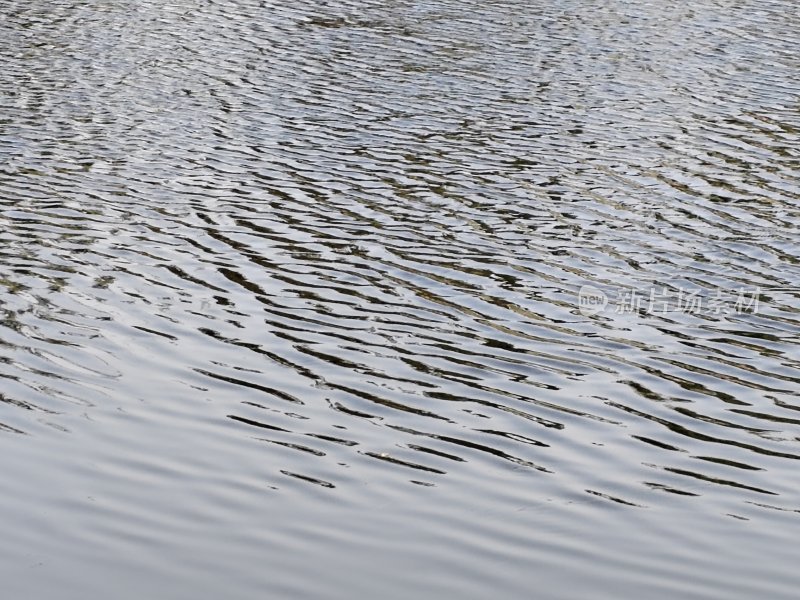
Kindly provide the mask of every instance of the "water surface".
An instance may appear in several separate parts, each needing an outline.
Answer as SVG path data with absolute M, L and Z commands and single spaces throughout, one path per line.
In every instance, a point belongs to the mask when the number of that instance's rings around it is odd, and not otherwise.
M 33 1 L 0 3 L 0 428 L 3 536 L 0 573 L 8 598 L 163 598 L 796 598 L 800 499 L 800 85 L 800 12 L 789 0 L 621 1 L 215 1 Z

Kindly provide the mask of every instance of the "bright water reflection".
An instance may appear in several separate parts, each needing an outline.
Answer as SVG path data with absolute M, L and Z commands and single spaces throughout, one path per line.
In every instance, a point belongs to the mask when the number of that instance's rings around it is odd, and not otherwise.
M 800 330 L 798 12 L 792 2 L 778 0 L 490 2 L 444 0 L 379 2 L 35 1 L 4 3 L 0 25 L 0 422 L 3 534 L 0 571 L 9 598 L 118 598 L 360 598 L 795 597 L 800 447 Z

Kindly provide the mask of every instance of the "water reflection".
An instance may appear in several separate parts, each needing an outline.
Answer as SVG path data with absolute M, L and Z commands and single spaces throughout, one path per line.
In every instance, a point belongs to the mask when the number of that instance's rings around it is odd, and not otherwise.
M 252 597 L 264 589 L 300 596 L 392 595 L 390 581 L 428 597 L 530 594 L 530 572 L 539 574 L 549 597 L 575 597 L 597 589 L 703 597 L 789 597 L 794 587 L 786 534 L 797 515 L 800 295 L 796 13 L 784 2 L 671 2 L 452 3 L 184 2 L 166 4 L 110 2 L 11 3 L 0 25 L 0 440 L 9 458 L 4 479 L 19 486 L 0 506 L 10 521 L 6 578 L 20 597 L 59 586 L 69 598 L 108 593 L 111 583 L 153 581 L 163 597 L 182 597 L 177 581 L 194 581 L 201 596 Z M 343 580 L 347 557 L 375 576 Z M 756 565 L 742 556 L 745 539 L 765 560 Z M 183 560 L 170 571 L 156 559 L 172 553 Z M 396 579 L 404 569 L 420 573 L 413 584 Z M 604 305 L 582 305 L 586 288 Z M 566 582 L 563 564 L 581 575 Z M 41 563 L 41 578 L 22 575 Z

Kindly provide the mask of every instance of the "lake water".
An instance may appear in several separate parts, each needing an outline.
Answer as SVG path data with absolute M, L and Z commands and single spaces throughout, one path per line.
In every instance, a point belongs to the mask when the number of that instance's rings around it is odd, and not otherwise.
M 800 10 L 793 0 L 562 0 L 233 1 L 3 0 L 0 23 L 0 340 L 0 578 L 5 598 L 221 599 L 797 598 L 800 519 Z

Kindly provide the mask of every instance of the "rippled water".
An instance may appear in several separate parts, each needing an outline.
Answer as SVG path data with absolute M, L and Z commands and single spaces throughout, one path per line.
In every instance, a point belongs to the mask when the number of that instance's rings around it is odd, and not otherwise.
M 8 598 L 412 598 L 796 598 L 800 462 L 800 11 L 792 0 L 390 1 L 5 1 L 0 3 L 0 444 L 2 452 L 0 575 Z

